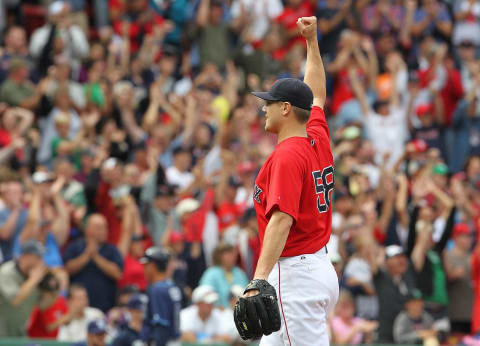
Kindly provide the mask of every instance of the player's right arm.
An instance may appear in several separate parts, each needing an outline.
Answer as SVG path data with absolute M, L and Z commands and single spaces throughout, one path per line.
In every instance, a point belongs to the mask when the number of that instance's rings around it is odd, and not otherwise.
M 317 37 L 317 19 L 314 17 L 302 17 L 298 19 L 297 24 L 303 37 L 307 40 L 307 60 L 304 81 L 310 88 L 313 94 L 313 107 L 308 121 L 306 127 L 308 135 L 314 137 L 329 138 L 329 131 L 323 110 L 326 97 L 326 80 L 324 66 L 320 55 Z
M 298 19 L 297 24 L 302 35 L 306 39 L 307 47 L 307 58 L 304 82 L 311 88 L 313 95 L 313 106 L 317 106 L 323 109 L 326 97 L 326 77 L 322 59 L 319 50 L 317 35 L 317 20 L 315 16 L 310 17 L 302 17 Z

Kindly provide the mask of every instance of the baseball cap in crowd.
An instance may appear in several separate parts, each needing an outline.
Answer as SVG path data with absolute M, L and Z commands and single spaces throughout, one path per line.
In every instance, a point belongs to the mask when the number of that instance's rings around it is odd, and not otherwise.
M 212 0 L 211 2 L 211 6 L 219 7 L 223 7 L 223 2 L 220 0 Z
M 187 198 L 182 200 L 177 204 L 176 209 L 176 213 L 180 216 L 182 216 L 187 213 L 192 212 L 196 210 L 200 207 L 200 202 L 197 200 L 193 198 Z
M 452 238 L 456 238 L 457 236 L 464 235 L 471 235 L 470 227 L 465 223 L 460 222 L 455 225 L 453 229 Z
M 136 294 L 140 292 L 140 291 L 137 285 L 133 284 L 129 284 L 131 285 L 127 285 L 121 288 L 118 293 L 118 296 L 129 295 Z
M 208 285 L 201 285 L 196 288 L 192 293 L 192 302 L 195 303 L 199 303 L 201 302 L 209 304 L 213 304 L 217 301 L 219 297 L 217 292 L 214 289 L 214 288 Z
M 102 167 L 104 169 L 111 169 L 117 166 L 119 163 L 118 159 L 111 157 L 109 158 L 103 162 Z
M 433 104 L 421 104 L 416 107 L 416 113 L 418 117 L 422 117 L 426 115 L 431 115 L 434 109 Z
M 243 296 L 244 292 L 244 288 L 242 286 L 238 285 L 232 285 L 230 289 L 230 295 L 229 293 L 230 298 L 238 298 L 242 296 Z
M 465 173 L 465 172 L 462 171 L 457 173 L 452 176 L 452 180 L 457 181 L 465 181 L 467 177 Z
M 353 140 L 360 137 L 361 133 L 361 130 L 356 126 L 349 126 L 345 128 L 343 132 L 343 138 L 346 140 Z
M 178 56 L 179 52 L 179 49 L 176 47 L 170 44 L 164 44 L 161 52 L 162 56 Z
M 160 266 L 166 266 L 170 258 L 170 254 L 167 251 L 160 247 L 149 247 L 145 252 L 143 257 L 139 260 L 141 264 L 151 263 L 151 262 L 155 263 Z
M 47 182 L 51 182 L 55 180 L 55 175 L 49 172 L 39 171 L 37 172 L 36 172 L 32 175 L 32 179 L 33 183 L 37 184 L 41 184 Z
M 233 176 L 229 176 L 228 181 L 229 186 L 236 188 L 242 186 L 242 183 L 237 177 Z
M 404 255 L 405 253 L 402 247 L 398 245 L 390 245 L 385 248 L 386 259 L 387 258 L 391 258 L 400 255 Z
M 170 234 L 169 239 L 169 243 L 171 244 L 180 243 L 178 242 L 183 242 L 185 239 L 185 235 L 179 231 L 172 231 Z
M 347 189 L 343 188 L 339 188 L 334 190 L 333 197 L 334 201 L 341 200 L 339 199 L 345 198 L 349 198 L 350 196 Z
M 276 81 L 268 92 L 252 92 L 252 94 L 267 101 L 282 101 L 289 102 L 293 106 L 307 110 L 311 110 L 313 99 L 313 94 L 310 88 L 306 83 L 294 78 L 283 78 Z
M 106 330 L 107 326 L 105 320 L 101 319 L 95 319 L 97 320 L 92 320 L 92 321 L 88 323 L 87 330 L 88 334 L 102 334 L 106 333 Z
M 21 255 L 25 255 L 32 254 L 37 255 L 41 257 L 43 257 L 45 253 L 45 248 L 40 242 L 33 240 L 29 240 L 27 241 L 21 245 L 21 249 L 20 251 Z
M 237 172 L 238 174 L 242 174 L 249 173 L 255 171 L 256 168 L 254 163 L 250 161 L 245 161 L 240 163 L 239 163 L 237 167 Z
M 66 4 L 65 1 L 53 1 L 48 8 L 48 13 L 50 16 L 54 16 L 57 15 L 62 12 L 65 7 Z
M 329 251 L 328 255 L 332 263 L 335 264 L 339 263 L 343 260 L 342 259 L 339 253 L 335 251 L 336 252 L 333 252 Z
M 406 298 L 406 302 L 408 302 L 414 300 L 421 300 L 423 299 L 422 294 L 420 290 L 413 288 L 415 289 L 410 290 L 407 295 Z
M 253 218 L 256 218 L 256 212 L 254 207 L 251 207 L 246 210 L 240 218 L 239 222 L 242 224 L 246 223 L 248 221 Z
M 132 242 L 135 241 L 141 241 L 145 240 L 145 235 L 141 234 L 134 234 L 131 236 L 131 240 Z
M 427 151 L 428 147 L 428 145 L 424 140 L 420 139 L 415 139 L 410 142 L 411 143 L 412 143 L 414 147 L 416 152 L 423 152 Z
M 376 89 L 378 97 L 379 100 L 384 101 L 389 99 L 392 93 L 393 82 L 392 77 L 389 73 L 386 73 L 379 75 L 376 80 Z
M 171 185 L 167 184 L 163 185 L 159 185 L 157 188 L 156 193 L 156 197 L 171 197 L 175 195 L 175 187 Z
M 146 306 L 148 302 L 148 298 L 143 294 L 133 294 L 130 298 L 127 303 L 127 308 L 134 310 L 145 310 Z
M 186 153 L 190 153 L 189 149 L 185 147 L 181 146 L 176 146 L 172 151 L 172 155 L 175 156 L 179 154 Z
M 476 47 L 473 41 L 471 40 L 466 39 L 462 41 L 461 41 L 458 46 L 462 48 L 474 48 Z
M 438 175 L 444 175 L 448 174 L 448 168 L 446 164 L 442 163 L 439 163 L 435 164 L 432 170 L 433 174 Z

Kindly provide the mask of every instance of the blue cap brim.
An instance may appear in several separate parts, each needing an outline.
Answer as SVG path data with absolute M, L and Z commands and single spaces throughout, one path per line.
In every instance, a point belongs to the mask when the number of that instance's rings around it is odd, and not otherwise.
M 280 100 L 274 97 L 268 92 L 252 92 L 252 94 L 264 100 L 271 101 L 280 101 Z
M 151 259 L 147 257 L 143 256 L 145 257 L 143 257 L 139 259 L 139 263 L 144 264 L 151 262 Z

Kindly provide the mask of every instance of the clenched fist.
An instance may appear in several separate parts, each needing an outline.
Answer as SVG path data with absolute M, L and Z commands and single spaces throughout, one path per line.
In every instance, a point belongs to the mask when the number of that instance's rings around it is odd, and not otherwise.
M 298 18 L 297 23 L 297 25 L 299 28 L 301 35 L 307 39 L 316 38 L 317 30 L 317 19 L 314 15 L 310 17 L 302 17 Z

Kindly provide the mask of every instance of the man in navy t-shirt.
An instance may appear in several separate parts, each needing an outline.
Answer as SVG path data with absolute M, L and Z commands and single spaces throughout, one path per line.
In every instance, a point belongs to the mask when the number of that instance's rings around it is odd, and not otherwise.
M 99 308 L 105 313 L 114 306 L 116 294 L 117 282 L 122 276 L 123 259 L 120 253 L 116 247 L 110 244 L 106 243 L 108 230 L 106 219 L 101 214 L 93 214 L 88 218 L 84 234 L 86 237 L 75 242 L 68 247 L 63 258 L 66 269 L 70 275 L 72 283 L 78 283 L 83 285 L 87 290 L 91 307 Z
M 160 247 L 152 247 L 146 250 L 144 257 L 140 261 L 145 264 L 145 274 L 150 285 L 147 290 L 148 298 L 147 316 L 144 322 L 144 331 L 143 329 L 144 340 L 150 341 L 154 341 L 156 346 L 165 346 L 170 341 L 174 341 L 178 339 L 180 335 L 179 324 L 179 317 L 181 306 L 181 293 L 179 289 L 170 279 L 168 275 L 167 270 L 170 260 L 170 255 Z

